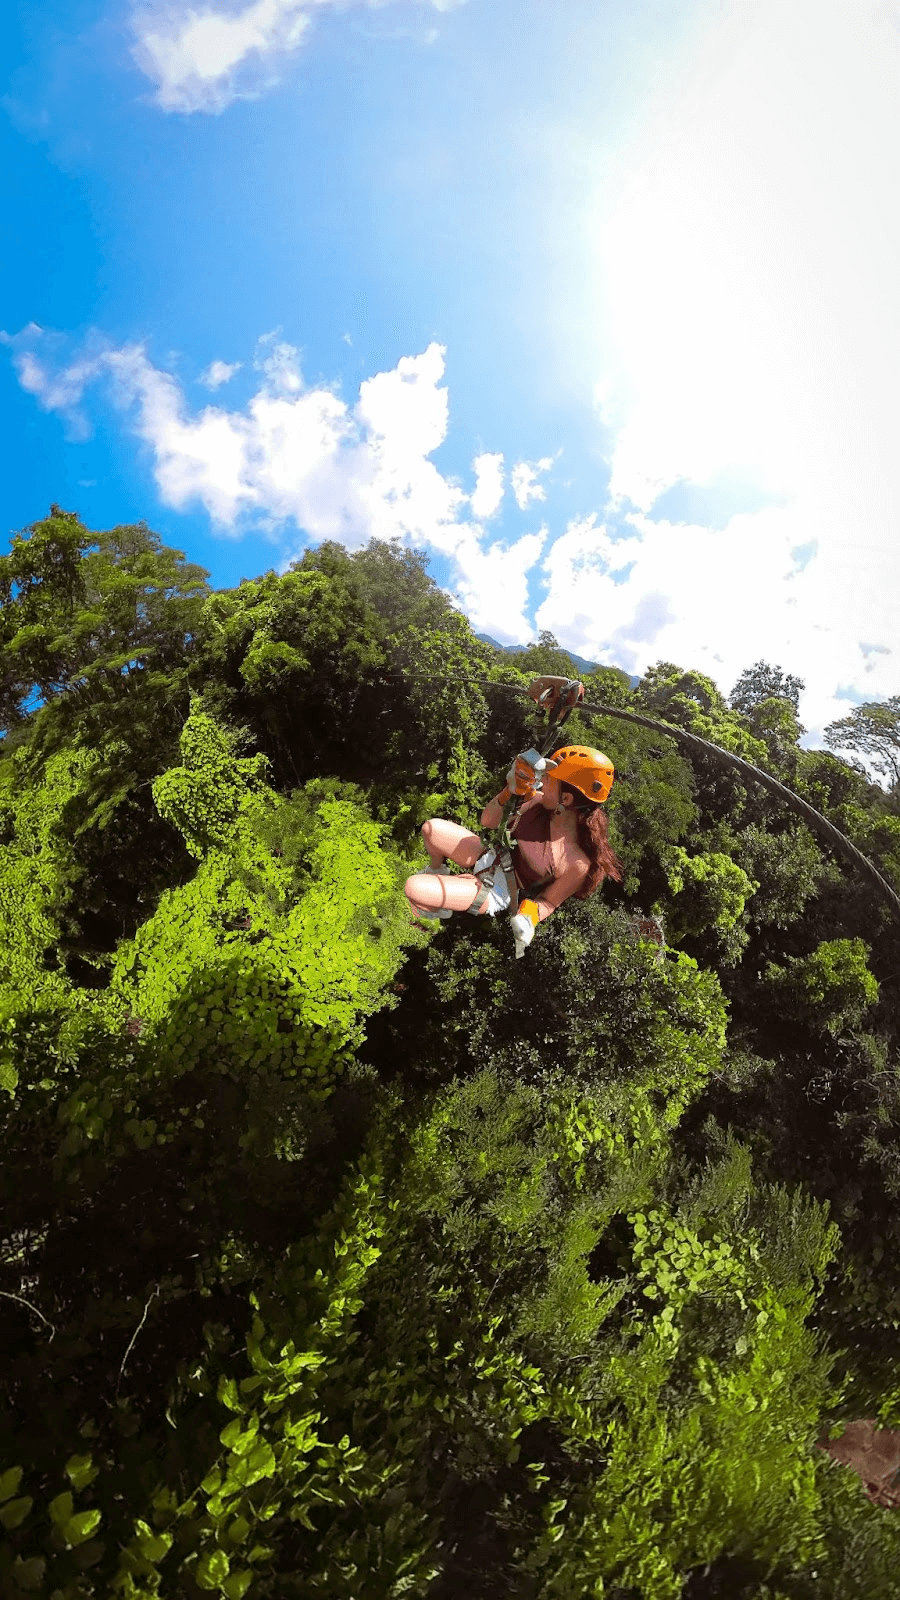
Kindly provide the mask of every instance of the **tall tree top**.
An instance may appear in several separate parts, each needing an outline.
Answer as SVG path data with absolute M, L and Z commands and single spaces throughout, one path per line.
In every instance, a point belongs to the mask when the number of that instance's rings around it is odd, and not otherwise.
M 784 673 L 782 669 L 761 660 L 742 672 L 729 697 L 731 708 L 747 716 L 765 699 L 778 698 L 788 700 L 793 706 L 795 711 L 799 711 L 799 697 L 806 684 L 794 675 Z
M 208 588 L 209 571 L 185 560 L 184 553 L 162 544 L 159 536 L 143 522 L 98 532 L 87 529 L 77 516 L 53 504 L 48 517 L 13 536 L 9 553 L 0 559 L 0 728 L 4 732 L 25 722 L 30 712 L 67 691 L 116 678 L 148 665 L 173 670 L 188 654 Z

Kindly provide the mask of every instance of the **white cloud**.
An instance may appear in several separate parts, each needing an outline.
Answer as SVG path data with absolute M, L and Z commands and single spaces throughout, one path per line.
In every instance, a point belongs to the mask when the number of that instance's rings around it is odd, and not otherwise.
M 545 488 L 537 481 L 539 474 L 546 473 L 553 465 L 554 457 L 546 457 L 534 462 L 520 461 L 513 466 L 511 474 L 511 483 L 515 499 L 521 510 L 525 510 L 531 501 L 543 501 L 547 498 Z
M 506 547 L 498 541 L 486 547 L 482 542 L 479 528 L 465 528 L 453 552 L 458 576 L 458 590 L 465 612 L 475 630 L 487 632 L 501 643 L 521 643 L 532 636 L 532 626 L 528 618 L 528 575 L 540 556 L 546 541 L 547 530 L 525 535 Z
M 548 552 L 543 568 L 549 588 L 537 612 L 538 625 L 564 637 L 577 653 L 637 672 L 660 658 L 708 673 L 728 692 L 734 679 L 723 681 L 722 666 L 727 667 L 719 610 L 724 585 L 739 601 L 728 614 L 727 654 L 742 667 L 764 656 L 772 643 L 773 584 L 797 585 L 797 564 L 792 554 L 796 522 L 784 508 L 770 508 L 761 513 L 734 519 L 725 535 L 705 527 L 678 527 L 637 516 L 625 535 L 592 517 L 573 521 Z
M 200 502 L 223 532 L 236 532 L 255 524 L 273 530 L 295 525 L 312 541 L 334 538 L 352 549 L 375 537 L 428 546 L 451 560 L 461 601 L 474 624 L 507 642 L 520 641 L 532 632 L 527 616 L 528 577 L 546 542 L 546 529 L 510 544 L 486 543 L 481 522 L 462 518 L 469 497 L 428 459 L 446 438 L 449 422 L 443 347 L 437 344 L 362 382 L 354 407 L 330 389 L 304 387 L 297 349 L 269 334 L 260 339 L 254 364 L 262 384 L 242 411 L 209 404 L 192 416 L 178 380 L 153 365 L 141 345 L 115 347 L 94 336 L 89 355 L 77 351 L 67 362 L 59 359 L 62 340 L 31 325 L 8 342 L 20 381 L 45 409 L 76 418 L 89 385 L 101 382 L 130 417 L 132 428 L 150 449 L 157 491 L 164 503 L 182 511 Z M 482 483 L 502 462 L 502 455 L 480 457 Z
M 502 502 L 504 491 L 504 457 L 502 453 L 482 453 L 472 462 L 476 478 L 476 486 L 470 498 L 471 511 L 477 520 L 486 521 L 495 516 Z
M 241 368 L 242 363 L 238 362 L 230 364 L 218 359 L 214 359 L 199 377 L 199 382 L 211 390 L 215 390 L 231 380 Z
M 65 342 L 59 335 L 47 332 L 32 321 L 14 337 L 0 330 L 0 343 L 10 348 L 12 359 L 21 388 L 36 398 L 43 409 L 58 412 L 65 417 L 70 438 L 83 438 L 89 435 L 90 427 L 78 408 L 85 387 L 92 382 L 102 368 L 107 347 L 105 342 L 96 336 L 89 338 L 73 360 L 53 370 L 52 356 L 63 349 Z M 43 359 L 37 357 L 34 346 L 40 347 Z
M 237 98 L 250 97 L 273 85 L 279 65 L 300 46 L 316 11 L 327 7 L 342 8 L 354 3 L 376 8 L 388 0 L 246 0 L 221 0 L 192 7 L 170 0 L 140 0 L 133 6 L 134 60 L 155 86 L 154 102 L 165 112 L 219 112 Z M 439 12 L 448 10 L 459 0 L 421 0 Z
M 260 337 L 257 346 L 257 354 L 254 363 L 254 369 L 263 374 L 269 389 L 284 394 L 298 394 L 305 388 L 300 363 L 300 352 L 293 346 L 277 338 L 278 329 Z
M 115 347 L 95 336 L 88 351 L 60 361 L 60 340 L 32 325 L 13 338 L 4 335 L 21 383 L 43 406 L 86 428 L 80 409 L 87 386 L 101 381 L 130 417 L 133 430 L 150 448 L 157 488 L 164 503 L 181 510 L 199 502 L 224 531 L 245 526 L 248 515 L 271 526 L 295 523 L 313 539 L 336 538 L 355 546 L 373 536 L 425 542 L 451 556 L 464 533 L 481 534 L 477 526 L 458 521 L 467 496 L 427 459 L 446 437 L 448 413 L 443 347 L 436 344 L 363 382 L 353 408 L 328 387 L 305 388 L 296 349 L 268 334 L 260 342 L 255 363 L 262 383 L 242 411 L 211 404 L 192 415 L 178 380 L 154 366 L 141 345 Z
M 801 711 L 812 737 L 847 707 L 835 697 L 840 686 L 872 699 L 898 691 L 900 548 L 900 309 L 900 9 L 894 1 L 726 0 L 706 8 L 706 33 L 691 32 L 691 54 L 657 69 L 632 143 L 618 148 L 590 202 L 596 229 L 595 302 L 584 313 L 596 343 L 596 407 L 609 444 L 611 478 L 605 530 L 569 532 L 550 550 L 551 587 L 538 619 L 573 644 L 640 671 L 660 657 L 707 670 L 727 692 L 743 668 L 763 656 L 807 680 Z M 745 482 L 778 503 L 746 515 L 738 500 L 722 531 L 651 520 L 653 504 L 674 484 L 712 485 L 727 479 Z M 604 563 L 626 556 L 635 565 L 615 583 Z M 790 551 L 809 545 L 815 550 L 801 571 Z

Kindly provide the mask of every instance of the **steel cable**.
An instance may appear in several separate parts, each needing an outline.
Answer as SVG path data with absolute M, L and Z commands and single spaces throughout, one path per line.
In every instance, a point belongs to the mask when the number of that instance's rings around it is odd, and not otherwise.
M 770 774 L 742 758 L 688 731 L 667 723 L 616 707 L 580 702 L 573 712 L 617 718 L 668 736 L 687 749 L 710 755 L 770 791 L 803 818 L 817 835 L 829 844 L 865 877 L 891 909 L 900 923 L 900 897 L 868 858 L 838 829 L 823 815 Z M 488 688 L 505 689 L 529 698 L 527 688 L 498 680 L 436 676 L 429 674 L 400 672 L 384 674 L 385 677 L 416 678 L 431 682 L 452 682 Z

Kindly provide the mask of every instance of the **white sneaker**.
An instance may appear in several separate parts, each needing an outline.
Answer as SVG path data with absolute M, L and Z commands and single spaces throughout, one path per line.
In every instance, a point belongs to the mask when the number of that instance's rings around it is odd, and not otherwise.
M 410 902 L 412 910 L 419 918 L 447 920 L 451 917 L 453 913 L 450 909 L 442 908 L 424 908 Z
M 451 868 L 445 863 L 435 867 L 433 866 L 423 870 L 427 873 L 438 875 L 451 875 Z

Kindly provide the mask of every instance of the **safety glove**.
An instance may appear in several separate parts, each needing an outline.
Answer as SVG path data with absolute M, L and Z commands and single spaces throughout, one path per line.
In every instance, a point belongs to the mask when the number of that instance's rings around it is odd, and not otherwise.
M 523 900 L 517 913 L 511 917 L 511 926 L 515 940 L 515 953 L 517 959 L 521 958 L 533 939 L 539 915 L 536 903 L 529 900 Z
M 532 795 L 546 767 L 546 760 L 533 748 L 517 756 L 506 777 L 506 782 L 509 793 L 528 798 Z

